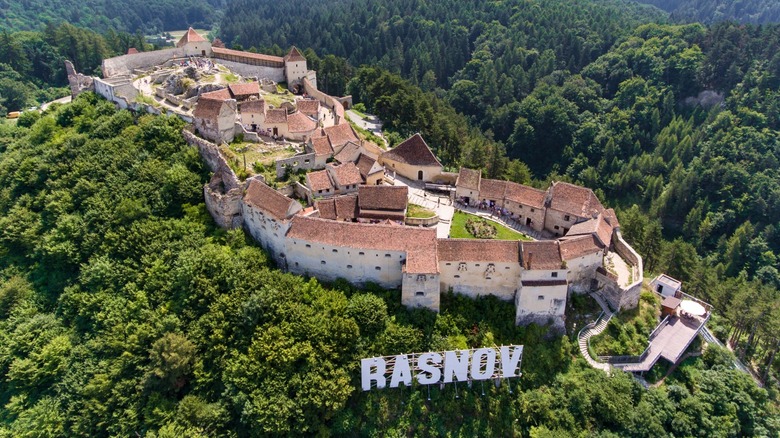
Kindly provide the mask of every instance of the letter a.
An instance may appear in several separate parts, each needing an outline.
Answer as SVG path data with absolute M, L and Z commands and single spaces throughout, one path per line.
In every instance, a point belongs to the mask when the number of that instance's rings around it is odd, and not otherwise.
M 390 385 L 391 388 L 397 388 L 400 382 L 407 386 L 411 386 L 412 376 L 408 359 L 406 355 L 397 355 L 391 378 Z
M 386 386 L 386 379 L 384 375 L 386 371 L 386 365 L 384 359 L 380 357 L 361 359 L 361 378 L 362 388 L 365 392 L 371 390 L 371 382 L 376 380 L 376 386 L 379 390 Z M 372 368 L 374 368 L 374 372 L 372 372 Z

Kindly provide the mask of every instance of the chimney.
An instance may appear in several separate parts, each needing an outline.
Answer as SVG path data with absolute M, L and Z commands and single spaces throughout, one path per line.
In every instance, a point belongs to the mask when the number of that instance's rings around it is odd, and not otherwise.
M 533 254 L 534 253 L 530 252 L 529 251 L 526 263 L 526 269 L 528 270 L 532 269 L 530 267 L 532 262 Z

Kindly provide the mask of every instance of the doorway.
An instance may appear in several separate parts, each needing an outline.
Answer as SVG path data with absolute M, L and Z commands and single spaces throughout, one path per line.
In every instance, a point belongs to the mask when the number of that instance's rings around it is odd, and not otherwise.
M 421 171 L 418 171 L 418 180 L 423 180 L 423 171 L 419 170 Z
M 278 136 L 278 129 L 279 128 L 275 127 L 273 129 L 273 134 L 274 136 Z
M 531 226 L 531 218 L 526 218 L 526 226 L 529 227 Z

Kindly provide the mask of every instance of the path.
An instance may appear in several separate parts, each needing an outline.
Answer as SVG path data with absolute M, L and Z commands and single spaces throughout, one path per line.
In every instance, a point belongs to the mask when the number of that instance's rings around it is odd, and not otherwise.
M 40 106 L 41 111 L 45 111 L 49 106 L 56 103 L 59 104 L 63 104 L 70 103 L 72 99 L 72 97 L 71 96 L 68 96 L 48 102 L 44 103 Z
M 411 181 L 397 175 L 394 181 L 394 185 L 407 186 L 409 191 L 408 194 L 408 202 L 414 204 L 422 206 L 435 212 L 439 217 L 439 222 L 436 226 L 437 234 L 437 238 L 448 238 L 450 233 L 451 223 L 454 213 L 454 209 L 449 198 L 446 196 L 435 195 L 427 192 Z
M 613 252 L 608 252 L 605 258 L 607 263 L 618 276 L 618 284 L 623 287 L 627 287 L 632 282 L 633 274 L 633 268 L 626 263 L 619 255 Z
M 366 115 L 366 118 L 362 117 L 353 110 L 346 110 L 345 115 L 358 126 L 371 132 L 379 137 L 383 140 L 385 149 L 389 146 L 382 133 L 382 122 L 375 115 Z
M 609 364 L 596 361 L 590 354 L 588 347 L 588 342 L 590 338 L 603 332 L 614 314 L 607 305 L 598 295 L 590 294 L 591 297 L 595 299 L 603 311 L 597 320 L 587 325 L 579 332 L 578 337 L 579 348 L 582 355 L 591 367 L 602 370 L 609 374 L 611 368 Z

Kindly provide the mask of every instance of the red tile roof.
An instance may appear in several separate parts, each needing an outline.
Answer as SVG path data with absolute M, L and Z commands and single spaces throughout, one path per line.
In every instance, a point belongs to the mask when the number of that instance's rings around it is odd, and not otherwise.
M 604 247 L 609 247 L 611 242 L 612 232 L 613 228 L 605 219 L 603 214 L 599 214 L 596 218 L 577 223 L 570 228 L 566 235 L 566 236 L 589 235 L 593 235 L 598 238 L 600 244 Z
M 286 237 L 311 242 L 316 242 L 338 247 L 383 251 L 398 251 L 406 252 L 407 257 L 404 272 L 409 273 L 439 273 L 436 246 L 436 230 L 427 228 L 332 221 L 309 217 L 295 216 Z
M 222 111 L 223 105 L 227 105 L 224 100 L 205 99 L 199 99 L 193 112 L 193 116 L 197 118 L 210 119 L 216 119 Z
M 320 212 L 320 217 L 324 219 L 337 220 L 351 220 L 357 218 L 357 195 L 345 195 L 323 200 L 319 200 L 315 201 L 315 206 Z
M 384 153 L 382 158 L 412 165 L 425 166 L 442 166 L 423 139 L 421 135 L 417 133 L 391 150 Z
M 568 238 L 563 238 L 559 240 L 559 244 L 561 255 L 564 260 L 570 260 L 598 252 L 602 251 L 603 246 L 597 240 L 594 235 L 581 235 Z
M 614 210 L 614 209 L 611 208 L 607 209 L 603 212 L 605 218 L 608 222 L 613 228 L 619 228 L 620 226 L 618 219 Z
M 126 54 L 136 54 L 140 52 L 134 47 L 130 47 L 132 48 L 129 48 Z
M 295 46 L 292 46 L 289 52 L 288 53 L 284 58 L 285 62 L 293 61 L 306 61 L 306 59 L 299 51 Z
M 472 239 L 438 239 L 438 256 L 440 261 L 458 261 L 462 262 L 475 261 L 481 261 L 501 263 L 519 263 L 520 259 L 520 248 L 519 241 L 486 240 Z
M 351 162 L 356 159 L 353 157 L 359 156 L 360 147 L 357 143 L 349 142 L 339 151 L 339 153 L 333 156 L 335 160 L 341 163 Z
M 276 124 L 287 123 L 287 110 L 279 108 L 274 109 L 270 109 L 266 110 L 265 123 Z
M 340 187 L 349 186 L 355 184 L 362 184 L 362 178 L 358 169 L 352 161 L 335 166 L 331 165 L 326 165 L 336 185 Z
M 343 123 L 343 124 L 331 126 L 324 129 L 324 133 L 328 138 L 334 150 L 339 148 L 348 142 L 353 141 L 351 142 L 360 143 L 358 138 L 348 123 Z
M 591 189 L 586 188 L 563 182 L 554 182 L 549 190 L 550 202 L 549 208 L 584 218 L 591 218 L 602 212 L 604 208 Z
M 521 246 L 522 254 L 522 264 L 525 269 L 532 270 L 557 270 L 562 269 L 562 259 L 560 254 L 558 241 L 552 240 L 546 241 L 522 242 Z
M 260 88 L 258 82 L 248 82 L 250 83 L 234 84 L 230 84 L 228 87 L 233 97 L 238 98 L 247 98 L 253 95 L 258 96 L 260 92 Z
M 265 101 L 261 99 L 257 99 L 255 100 L 251 100 L 245 101 L 239 104 L 239 108 L 241 112 L 260 114 L 264 114 Z
M 289 218 L 288 212 L 295 213 L 295 205 L 297 201 L 287 197 L 256 179 L 251 179 L 244 195 L 244 202 L 255 207 L 277 219 L 283 220 Z
M 480 189 L 481 172 L 479 170 L 475 170 L 462 167 L 459 172 L 458 177 L 456 181 L 456 187 L 461 188 L 469 189 L 479 191 Z
M 378 165 L 375 159 L 365 154 L 361 153 L 358 158 L 356 164 L 360 172 L 365 180 L 369 175 L 382 171 L 381 166 Z
M 297 133 L 306 132 L 311 132 L 317 128 L 317 123 L 304 114 L 299 111 L 294 113 L 287 116 L 287 119 L 289 132 Z
M 217 56 L 215 57 L 220 58 L 219 54 L 220 55 L 238 57 L 243 58 L 260 60 L 269 62 L 282 64 L 285 60 L 281 57 L 261 54 L 249 52 L 233 50 L 229 49 L 216 47 L 212 47 L 212 52 Z
M 388 210 L 403 211 L 407 207 L 408 190 L 408 186 L 390 186 L 383 185 L 379 186 L 358 186 L 358 201 L 360 209 L 375 210 Z
M 319 156 L 327 155 L 328 156 L 333 154 L 333 150 L 327 137 L 324 136 L 320 137 L 313 137 L 310 141 L 312 150 Z
M 333 191 L 334 187 L 328 172 L 327 170 L 321 170 L 319 171 L 309 172 L 307 175 L 308 185 L 310 189 L 314 192 L 313 195 L 316 196 L 320 190 L 324 191 L 329 190 Z
M 223 41 L 218 38 L 215 38 L 212 42 L 212 48 L 225 48 L 225 45 Z
M 503 200 L 504 198 L 507 185 L 507 181 L 498 180 L 490 179 L 482 179 L 480 185 L 479 195 L 481 199 L 499 200 Z
M 223 88 L 218 90 L 199 94 L 199 100 L 207 99 L 216 100 L 227 100 L 232 98 L 230 93 L 227 88 Z
M 296 101 L 298 110 L 303 113 L 311 116 L 318 117 L 319 112 L 320 104 L 319 100 L 313 99 L 304 99 Z
M 196 32 L 191 26 L 187 32 L 183 35 L 177 43 L 175 47 L 181 47 L 190 42 L 206 42 L 207 40 Z
M 505 198 L 510 201 L 536 208 L 543 208 L 546 194 L 547 192 L 530 187 L 512 182 L 508 182 L 505 195 Z

